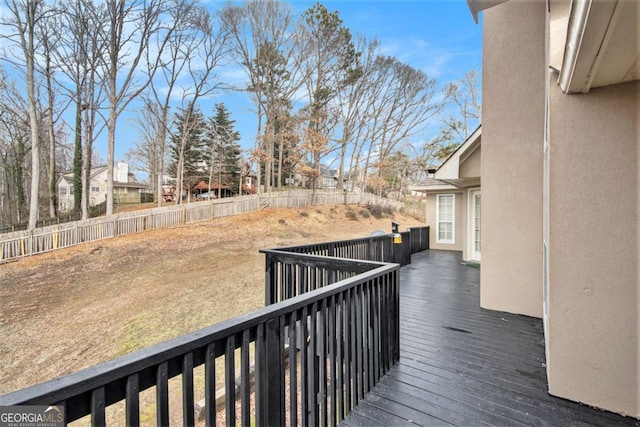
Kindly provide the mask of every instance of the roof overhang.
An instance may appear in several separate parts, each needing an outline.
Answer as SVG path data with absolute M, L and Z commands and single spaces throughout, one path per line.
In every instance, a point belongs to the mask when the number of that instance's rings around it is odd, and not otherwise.
M 478 22 L 478 16 L 479 12 L 505 2 L 509 0 L 467 0 L 468 5 L 474 19 L 477 24 Z
M 481 126 L 479 126 L 456 151 L 449 156 L 442 164 L 436 172 L 434 178 L 459 188 L 465 187 L 471 185 L 478 185 L 480 181 L 480 177 L 460 177 L 460 167 L 464 161 L 476 151 L 481 144 Z
M 590 89 L 640 79 L 640 42 L 639 38 L 640 6 L 638 0 L 571 0 L 567 11 L 568 17 L 566 40 L 550 40 L 553 44 L 564 43 L 564 51 L 558 79 L 562 91 L 566 93 L 588 93 Z M 564 2 L 553 0 L 560 8 Z
M 433 193 L 437 192 L 446 191 L 459 190 L 459 188 L 453 185 L 442 182 L 438 184 L 418 184 L 409 186 L 409 190 L 412 191 L 426 193 Z

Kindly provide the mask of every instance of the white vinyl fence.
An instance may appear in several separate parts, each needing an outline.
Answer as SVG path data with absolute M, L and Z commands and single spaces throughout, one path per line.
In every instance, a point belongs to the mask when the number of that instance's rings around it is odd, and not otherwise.
M 299 190 L 257 195 L 252 195 L 226 198 L 117 214 L 110 217 L 102 217 L 39 228 L 31 231 L 18 231 L 0 235 L 0 263 L 14 259 L 77 245 L 83 243 L 154 229 L 164 228 L 210 220 L 214 218 L 247 213 L 269 208 L 294 208 L 315 205 L 358 204 L 368 204 L 399 209 L 404 208 L 403 203 L 365 193 L 350 193 L 318 191 L 312 196 L 312 192 Z M 423 212 L 408 212 L 419 218 L 424 216 Z

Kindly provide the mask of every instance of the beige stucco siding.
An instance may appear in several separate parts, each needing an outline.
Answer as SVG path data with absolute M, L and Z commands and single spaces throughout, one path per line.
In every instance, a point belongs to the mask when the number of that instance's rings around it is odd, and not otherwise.
M 430 249 L 443 250 L 449 250 L 462 251 L 464 246 L 464 221 L 466 221 L 466 215 L 463 203 L 464 193 L 460 191 L 443 191 L 438 193 L 431 193 L 427 194 L 426 203 L 426 210 L 427 214 L 426 222 L 430 227 Z M 437 223 L 437 194 L 454 194 L 455 204 L 454 237 L 454 244 L 444 243 L 437 243 L 437 236 L 438 230 Z
M 640 83 L 636 82 L 591 90 L 587 95 L 565 95 L 553 84 L 550 89 L 549 207 L 549 237 L 548 334 L 547 341 L 549 386 L 552 394 L 639 417 L 640 413 L 639 297 L 640 217 L 640 162 L 639 117 Z
M 461 162 L 459 170 L 459 174 L 460 178 L 475 178 L 481 176 L 481 147 L 479 147 L 471 153 L 468 157 Z
M 483 86 L 482 171 L 482 224 L 483 230 L 481 284 L 481 307 L 540 317 L 542 316 L 542 203 L 545 96 L 545 2 L 533 2 L 526 0 L 514 0 L 487 10 L 484 15 Z

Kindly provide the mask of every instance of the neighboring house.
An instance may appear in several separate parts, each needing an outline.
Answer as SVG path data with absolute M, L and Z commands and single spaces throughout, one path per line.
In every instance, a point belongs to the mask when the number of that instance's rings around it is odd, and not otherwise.
M 482 236 L 481 307 L 543 318 L 549 392 L 554 395 L 640 418 L 640 86 L 640 1 L 555 0 L 467 0 L 474 15 L 484 9 L 483 25 L 482 162 Z
M 426 221 L 431 230 L 430 237 L 430 249 L 463 251 L 463 260 L 481 262 L 481 190 L 480 186 L 481 128 L 479 127 L 473 133 L 433 174 L 419 185 L 410 186 L 411 191 L 426 194 Z
M 222 185 L 214 182 L 209 185 L 206 181 L 199 181 L 194 188 L 193 194 L 197 200 L 206 200 L 216 198 L 222 198 L 233 197 L 236 193 L 230 187 L 226 185 Z
M 254 175 L 248 175 L 243 177 L 242 192 L 244 194 L 256 194 L 257 192 L 257 187 L 256 189 L 257 181 L 257 177 Z
M 327 189 L 336 188 L 338 180 L 337 175 L 337 169 L 331 169 L 327 166 L 321 165 L 320 168 L 321 176 L 320 181 L 319 188 L 325 188 Z
M 126 194 L 145 193 L 149 191 L 148 186 L 135 181 L 133 175 L 129 173 L 128 164 L 119 161 L 114 167 L 114 194 Z M 107 188 L 107 165 L 97 166 L 91 169 L 89 188 L 89 206 L 98 205 L 106 200 Z M 67 212 L 74 209 L 73 180 L 73 172 L 62 174 L 56 184 L 58 196 L 58 204 L 60 212 Z

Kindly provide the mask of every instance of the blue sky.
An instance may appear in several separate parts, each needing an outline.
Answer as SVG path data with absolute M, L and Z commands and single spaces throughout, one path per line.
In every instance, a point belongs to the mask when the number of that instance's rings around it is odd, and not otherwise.
M 465 0 L 418 0 L 406 1 L 345 0 L 322 2 L 331 11 L 338 10 L 342 19 L 353 35 L 363 34 L 370 38 L 374 37 L 380 40 L 385 53 L 426 72 L 430 77 L 436 77 L 440 86 L 460 78 L 469 71 L 481 69 L 481 25 L 475 23 Z M 233 93 L 217 95 L 210 105 L 201 106 L 205 115 L 213 115 L 213 102 L 225 102 L 242 136 L 241 143 L 244 149 L 253 148 L 256 125 L 255 115 L 251 111 L 252 105 L 244 95 Z M 136 137 L 136 131 L 131 129 L 124 116 L 118 126 L 120 130 L 116 148 L 116 160 L 121 160 Z M 316 1 L 295 0 L 289 2 L 296 13 L 301 14 Z M 427 129 L 421 139 L 432 139 L 440 126 L 436 121 Z M 96 150 L 106 159 L 106 148 L 99 145 Z M 219 1 L 209 3 L 212 9 L 225 2 Z

